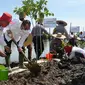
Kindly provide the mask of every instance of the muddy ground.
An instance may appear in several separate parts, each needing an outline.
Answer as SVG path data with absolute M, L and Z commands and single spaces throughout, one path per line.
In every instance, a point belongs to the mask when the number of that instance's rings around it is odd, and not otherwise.
M 11 75 L 10 75 L 8 80 L 6 81 L 0 81 L 0 85 L 85 85 L 85 66 L 84 62 L 83 64 L 79 62 L 73 61 L 61 61 L 59 64 L 57 61 L 53 60 L 52 61 L 45 63 L 43 63 L 41 68 L 41 72 L 36 76 L 32 74 L 27 71 L 26 71 L 19 73 Z

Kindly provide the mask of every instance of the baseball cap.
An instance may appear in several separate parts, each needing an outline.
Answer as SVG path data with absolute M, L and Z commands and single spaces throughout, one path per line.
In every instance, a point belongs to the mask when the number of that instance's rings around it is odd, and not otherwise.
M 6 12 L 5 11 L 2 15 L 1 17 L 0 15 L 0 21 L 6 21 L 10 23 L 11 21 L 12 23 L 12 15 Z

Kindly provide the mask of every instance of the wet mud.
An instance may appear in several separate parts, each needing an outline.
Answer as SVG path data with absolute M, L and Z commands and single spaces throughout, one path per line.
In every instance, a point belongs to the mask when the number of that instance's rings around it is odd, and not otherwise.
M 54 60 L 46 62 L 45 61 L 42 65 L 41 63 L 41 70 L 39 74 L 37 75 L 35 75 L 29 72 L 30 71 L 25 71 L 20 73 L 14 74 L 9 76 L 9 79 L 6 81 L 0 81 L 0 85 L 85 85 L 85 64 L 80 62 L 63 60 L 60 62 L 58 62 Z

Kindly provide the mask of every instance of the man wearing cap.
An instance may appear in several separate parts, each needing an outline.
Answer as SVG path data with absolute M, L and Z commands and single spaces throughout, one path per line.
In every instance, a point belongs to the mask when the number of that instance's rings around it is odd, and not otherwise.
M 61 33 L 64 35 L 65 33 L 66 38 L 69 38 L 69 36 L 65 28 L 65 26 L 68 24 L 66 22 L 61 20 L 57 20 L 57 24 L 58 24 L 56 27 L 55 29 L 54 27 L 53 34 L 56 34 L 60 32 Z
M 0 45 L 4 46 L 5 50 L 8 52 L 10 52 L 11 51 L 9 47 L 7 45 L 4 40 L 3 33 L 3 32 L 6 26 L 7 27 L 11 21 L 12 17 L 11 14 L 10 14 L 6 12 L 4 13 L 3 14 L 0 18 Z M 2 52 L 0 52 L 0 56 L 6 56 L 6 54 Z
M 23 63 L 24 59 L 22 52 L 23 49 L 22 48 L 27 37 L 29 36 L 30 32 L 30 28 L 31 24 L 29 20 L 23 20 L 23 22 L 19 22 L 19 20 L 15 20 L 15 22 L 14 20 L 12 25 L 11 23 L 8 27 L 7 31 L 5 33 L 4 37 L 5 41 L 10 48 L 11 48 L 11 44 L 14 40 L 16 44 L 17 42 L 18 47 L 17 45 L 18 48 L 19 54 L 19 66 L 20 68 L 24 68 L 24 67 Z M 8 57 L 7 56 L 6 61 L 7 67 L 11 68 L 10 67 L 10 57 L 11 51 L 10 53 L 6 52 L 6 53 Z

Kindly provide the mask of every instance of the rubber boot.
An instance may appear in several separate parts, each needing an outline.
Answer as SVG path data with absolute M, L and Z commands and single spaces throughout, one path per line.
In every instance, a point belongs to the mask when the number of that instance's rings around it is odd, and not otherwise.
M 10 65 L 10 55 L 10 54 L 6 56 L 8 57 L 5 57 L 6 66 L 9 67 Z
M 6 56 L 8 57 L 5 57 L 6 66 L 9 72 L 13 71 L 12 70 L 10 66 L 10 55 L 10 54 Z
M 23 68 L 24 70 L 25 67 L 23 63 L 24 61 L 24 57 L 22 53 L 20 51 L 19 53 L 19 68 Z
M 31 53 L 28 49 L 28 58 L 31 62 Z
M 28 50 L 28 59 L 31 60 L 32 48 L 30 44 L 27 48 Z

